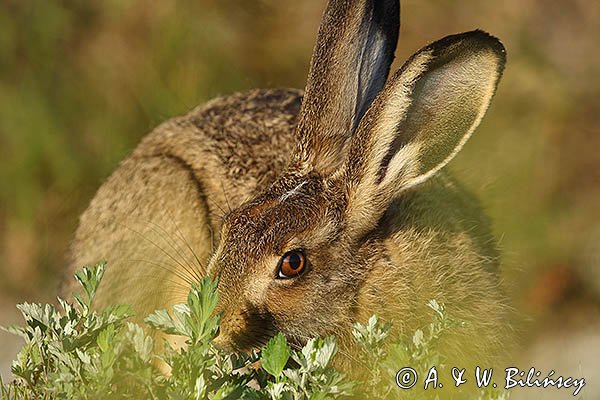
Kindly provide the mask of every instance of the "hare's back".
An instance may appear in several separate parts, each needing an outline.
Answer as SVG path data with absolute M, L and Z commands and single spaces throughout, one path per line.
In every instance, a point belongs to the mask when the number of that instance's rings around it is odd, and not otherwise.
M 134 154 L 146 155 L 160 153 L 176 158 L 193 170 L 196 178 L 215 213 L 220 209 L 235 208 L 273 182 L 277 176 L 288 164 L 291 159 L 295 142 L 294 133 L 302 98 L 302 91 L 294 89 L 259 89 L 217 98 L 196 108 L 186 115 L 167 121 L 144 139 Z

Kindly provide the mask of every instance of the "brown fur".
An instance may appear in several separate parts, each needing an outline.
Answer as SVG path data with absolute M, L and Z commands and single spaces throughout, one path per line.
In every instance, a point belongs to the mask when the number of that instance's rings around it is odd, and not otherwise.
M 217 342 L 228 348 L 247 349 L 261 345 L 278 330 L 297 346 L 316 335 L 337 334 L 345 347 L 353 322 L 366 320 L 373 312 L 395 321 L 395 332 L 410 332 L 430 320 L 425 305 L 431 298 L 446 304 L 449 315 L 468 322 L 466 329 L 448 334 L 445 340 L 448 355 L 462 357 L 496 352 L 506 329 L 506 307 L 498 277 L 498 258 L 488 221 L 475 200 L 441 169 L 460 150 L 485 113 L 504 67 L 504 49 L 498 40 L 480 31 L 447 37 L 420 50 L 386 83 L 398 32 L 398 2 L 331 0 L 325 13 L 312 60 L 305 99 L 299 90 L 258 90 L 216 99 L 184 116 L 167 121 L 150 133 L 102 186 L 81 219 L 72 248 L 71 273 L 80 266 L 107 258 L 110 264 L 98 295 L 99 304 L 130 302 L 141 315 L 183 301 L 190 283 L 207 274 L 219 277 L 221 329 Z M 278 260 L 287 250 L 302 249 L 309 260 L 309 271 L 294 279 L 276 279 Z

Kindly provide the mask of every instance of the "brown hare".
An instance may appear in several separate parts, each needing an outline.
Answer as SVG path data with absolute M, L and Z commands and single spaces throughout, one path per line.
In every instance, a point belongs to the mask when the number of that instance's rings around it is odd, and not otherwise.
M 460 151 L 485 114 L 502 73 L 506 51 L 497 39 L 479 30 L 448 36 L 421 49 L 388 79 L 399 32 L 399 5 L 397 0 L 330 0 L 320 27 L 305 90 L 279 89 L 257 90 L 216 99 L 184 115 L 167 121 L 150 133 L 100 188 L 83 216 L 73 242 L 69 275 L 81 266 L 106 259 L 110 263 L 97 298 L 100 303 L 130 303 L 140 315 L 184 301 L 190 282 L 206 274 L 219 278 L 220 311 L 223 317 L 217 343 L 229 348 L 245 350 L 259 346 L 277 331 L 283 332 L 291 343 L 302 345 L 309 337 L 336 334 L 343 346 L 353 323 L 375 314 L 386 320 L 393 320 L 395 332 L 409 332 L 431 320 L 425 304 L 432 299 L 445 303 L 449 315 L 467 323 L 445 342 L 449 354 L 479 355 L 499 343 L 506 328 L 506 307 L 499 281 L 498 259 L 488 220 L 476 201 L 442 168 Z

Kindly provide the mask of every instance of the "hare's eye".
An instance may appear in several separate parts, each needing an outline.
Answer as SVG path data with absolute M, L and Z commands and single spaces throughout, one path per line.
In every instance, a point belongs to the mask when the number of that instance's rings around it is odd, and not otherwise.
M 296 277 L 300 275 L 306 268 L 306 258 L 303 252 L 298 250 L 286 252 L 279 262 L 278 269 L 277 278 L 286 279 Z

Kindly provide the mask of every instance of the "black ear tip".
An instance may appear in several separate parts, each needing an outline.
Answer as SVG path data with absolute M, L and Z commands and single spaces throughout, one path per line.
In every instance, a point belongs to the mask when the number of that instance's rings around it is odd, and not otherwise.
M 433 43 L 427 47 L 436 55 L 439 56 L 455 54 L 459 52 L 463 54 L 468 53 L 475 53 L 483 51 L 491 51 L 498 59 L 499 69 L 502 70 L 506 61 L 506 49 L 500 40 L 494 36 L 484 31 L 478 29 L 475 30 L 448 36 Z
M 467 33 L 467 34 L 471 34 L 471 38 L 482 45 L 490 48 L 496 53 L 500 56 L 505 59 L 506 57 L 506 50 L 502 42 L 496 37 L 484 31 L 478 29 Z
M 398 38 L 400 25 L 400 4 L 398 0 L 373 0 L 371 5 L 373 12 L 372 21 L 378 28 L 381 31 L 387 36 L 390 42 L 394 43 L 394 49 Z

